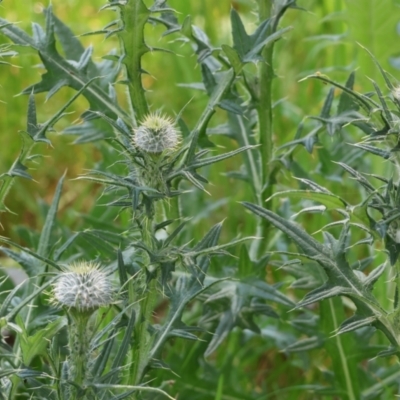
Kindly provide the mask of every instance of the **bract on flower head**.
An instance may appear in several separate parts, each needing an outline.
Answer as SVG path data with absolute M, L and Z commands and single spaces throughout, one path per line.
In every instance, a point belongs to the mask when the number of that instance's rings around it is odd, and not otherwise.
M 180 135 L 172 119 L 159 113 L 151 113 L 142 121 L 140 126 L 134 131 L 134 137 L 133 139 L 136 146 L 141 150 L 150 153 L 158 154 L 168 150 L 174 150 L 180 142 Z
M 68 266 L 65 271 L 61 273 L 59 278 L 55 284 L 53 290 L 54 298 L 54 302 L 59 305 L 77 309 L 79 311 L 88 311 L 96 309 L 102 306 L 110 305 L 112 302 L 113 289 L 108 275 L 99 269 L 99 265 L 92 262 L 78 262 Z

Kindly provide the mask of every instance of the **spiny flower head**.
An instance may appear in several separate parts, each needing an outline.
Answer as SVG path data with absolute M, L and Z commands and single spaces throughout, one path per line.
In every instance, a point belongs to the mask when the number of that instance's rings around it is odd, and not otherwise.
M 159 154 L 169 150 L 170 151 L 175 149 L 180 142 L 180 135 L 172 119 L 157 112 L 158 113 L 151 113 L 146 116 L 139 127 L 135 129 L 133 139 L 134 143 L 139 149 L 148 153 Z
M 64 306 L 82 312 L 93 311 L 102 306 L 106 306 L 112 304 L 113 290 L 112 285 L 107 274 L 101 271 L 98 264 L 91 262 L 78 262 L 68 266 L 65 271 L 61 273 L 59 278 L 53 287 L 54 303 L 60 306 Z

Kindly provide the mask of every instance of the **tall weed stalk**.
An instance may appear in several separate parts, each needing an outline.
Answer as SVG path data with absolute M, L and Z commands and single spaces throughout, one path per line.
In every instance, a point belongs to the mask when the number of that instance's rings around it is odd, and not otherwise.
M 266 300 L 289 306 L 293 303 L 261 277 L 252 276 L 250 259 L 241 273 L 248 279 L 231 281 L 208 273 L 211 258 L 228 255 L 227 249 L 236 247 L 251 239 L 240 237 L 218 245 L 223 223 L 217 223 L 196 243 L 180 240 L 191 215 L 182 215 L 178 200 L 190 187 L 204 192 L 208 182 L 201 169 L 240 154 L 244 155 L 255 197 L 260 201 L 264 192 L 262 183 L 268 174 L 271 151 L 271 121 L 259 122 L 261 131 L 266 123 L 267 129 L 260 137 L 261 151 L 250 134 L 254 124 L 252 114 L 258 108 L 260 116 L 271 113 L 270 93 L 255 94 L 250 107 L 244 106 L 236 86 L 239 81 L 248 85 L 248 93 L 254 93 L 244 71 L 246 64 L 258 63 L 271 56 L 272 46 L 288 29 L 278 30 L 279 15 L 267 19 L 260 6 L 260 24 L 252 35 L 247 34 L 238 13 L 232 9 L 231 17 L 234 47 L 213 48 L 202 31 L 193 25 L 188 16 L 180 26 L 174 12 L 164 0 L 148 5 L 141 0 L 111 1 L 102 8 L 114 10 L 116 18 L 102 30 L 93 33 L 119 37 L 120 52 L 110 54 L 100 63 L 93 61 L 91 45 L 85 49 L 69 28 L 54 15 L 51 6 L 45 10 L 46 27 L 32 23 L 32 36 L 8 21 L 0 18 L 0 31 L 17 46 L 29 47 L 38 53 L 45 69 L 40 81 L 24 90 L 29 96 L 26 131 L 22 132 L 24 146 L 19 156 L 8 172 L 2 175 L 0 194 L 2 206 L 16 176 L 32 180 L 26 162 L 35 158 L 34 150 L 39 143 L 52 144 L 47 135 L 80 95 L 87 100 L 89 108 L 81 117 L 81 124 L 67 129 L 66 133 L 78 135 L 77 142 L 107 141 L 114 158 L 104 169 L 93 169 L 78 178 L 104 186 L 103 206 L 117 209 L 117 214 L 129 212 L 131 224 L 118 234 L 104 219 L 99 219 L 99 227 L 73 233 L 58 225 L 57 216 L 64 178 L 60 180 L 35 248 L 31 249 L 2 237 L 3 253 L 20 264 L 29 278 L 5 295 L 0 310 L 0 325 L 4 335 L 15 340 L 14 345 L 3 343 L 1 365 L 1 396 L 5 399 L 29 398 L 72 399 L 171 398 L 177 392 L 164 381 L 149 384 L 159 370 L 170 370 L 163 358 L 164 347 L 175 340 L 199 341 L 199 335 L 207 328 L 216 329 L 203 350 L 205 356 L 212 355 L 236 326 L 260 330 L 253 319 L 258 313 L 277 318 L 276 313 Z M 142 80 L 142 58 L 146 53 L 163 49 L 151 48 L 145 37 L 145 25 L 150 24 L 165 26 L 164 35 L 178 35 L 191 42 L 198 59 L 208 100 L 191 130 L 185 123 L 181 111 L 175 116 L 168 116 L 148 104 Z M 218 107 L 225 109 L 237 128 L 239 148 L 220 154 L 210 155 L 211 142 L 207 137 L 207 128 Z M 76 92 L 66 104 L 45 123 L 37 120 L 35 94 L 45 92 L 47 101 L 63 87 L 72 88 Z M 205 314 L 202 328 L 197 317 L 191 325 L 184 322 L 184 311 L 194 304 L 220 304 L 225 304 L 219 321 L 220 313 Z M 129 103 L 126 110 L 118 102 L 116 83 L 126 85 Z M 261 68 L 261 82 L 272 79 L 270 66 L 266 72 Z M 157 311 L 164 303 L 166 310 L 158 315 Z M 295 3 L 291 1 L 285 3 L 286 9 Z

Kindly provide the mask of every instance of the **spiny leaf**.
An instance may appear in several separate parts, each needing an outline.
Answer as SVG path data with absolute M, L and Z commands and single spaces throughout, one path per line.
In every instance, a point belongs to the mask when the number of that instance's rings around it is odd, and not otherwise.
M 263 60 L 260 54 L 263 48 L 277 40 L 285 33 L 292 28 L 286 28 L 276 32 L 273 32 L 271 25 L 271 20 L 267 19 L 260 24 L 252 35 L 247 34 L 239 15 L 233 7 L 231 10 L 231 17 L 232 35 L 235 49 L 242 62 L 255 62 Z
M 302 79 L 302 81 L 310 78 L 317 79 L 330 84 L 334 86 L 339 88 L 350 95 L 354 100 L 358 104 L 368 113 L 372 112 L 374 106 L 376 106 L 376 103 L 366 96 L 360 94 L 347 87 L 337 83 L 333 81 L 326 76 L 319 74 L 314 74 Z
M 280 198 L 284 197 L 295 199 L 303 199 L 315 201 L 324 205 L 329 209 L 345 209 L 349 206 L 347 202 L 342 198 L 331 193 L 319 192 L 307 190 L 288 190 L 290 191 L 276 192 L 266 200 L 268 201 L 276 197 Z
M 48 257 L 51 244 L 51 237 L 54 227 L 62 189 L 64 180 L 66 175 L 66 171 L 59 181 L 57 185 L 53 201 L 47 213 L 45 223 L 42 229 L 37 251 L 38 255 L 45 257 Z
M 257 215 L 268 220 L 272 224 L 291 238 L 298 245 L 303 249 L 304 253 L 315 258 L 323 268 L 329 279 L 327 284 L 309 293 L 299 305 L 305 305 L 326 298 L 339 295 L 349 295 L 362 300 L 375 310 L 382 312 L 381 308 L 374 297 L 367 291 L 351 269 L 345 259 L 345 254 L 333 260 L 334 255 L 328 247 L 321 244 L 302 229 L 293 223 L 266 209 L 250 203 L 244 202 L 243 205 Z
M 40 82 L 24 90 L 23 93 L 31 94 L 32 90 L 36 93 L 46 91 L 50 91 L 55 87 L 60 88 L 60 81 L 65 86 L 69 86 L 79 91 L 83 87 L 94 77 L 87 74 L 87 71 L 81 71 L 70 63 L 59 54 L 55 46 L 54 29 L 54 16 L 50 7 L 46 12 L 46 28 L 45 37 L 35 40 L 28 35 L 22 30 L 14 25 L 9 25 L 6 20 L 0 18 L 0 23 L 7 26 L 0 31 L 17 44 L 30 47 L 37 51 L 47 71 L 42 77 Z M 108 97 L 108 96 L 97 83 L 85 88 L 83 94 L 89 102 L 93 110 L 99 110 L 112 115 L 117 115 L 124 119 L 129 120 L 126 114 L 113 102 Z M 52 93 L 56 92 L 53 89 Z

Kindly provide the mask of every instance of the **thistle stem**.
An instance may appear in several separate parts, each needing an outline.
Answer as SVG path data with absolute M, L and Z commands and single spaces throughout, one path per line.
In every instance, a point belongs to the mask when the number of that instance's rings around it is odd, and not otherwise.
M 258 120 L 259 138 L 261 158 L 260 173 L 264 185 L 260 193 L 256 194 L 257 201 L 260 206 L 265 206 L 269 209 L 273 209 L 273 205 L 271 201 L 265 205 L 264 201 L 272 195 L 273 189 L 270 173 L 270 163 L 272 159 L 273 149 L 273 124 L 272 101 L 272 85 L 274 76 L 273 61 L 273 56 L 274 44 L 272 43 L 262 51 L 262 55 L 264 59 L 260 66 L 259 73 L 259 92 L 257 106 Z M 260 258 L 268 240 L 270 225 L 266 219 L 260 219 L 257 228 L 257 236 L 262 237 L 264 240 L 258 240 L 253 243 L 250 254 L 253 259 Z M 260 23 L 273 16 L 273 0 L 258 0 L 259 10 L 259 21 Z M 275 25 L 272 20 L 269 26 L 269 34 L 273 34 L 272 30 Z
M 69 357 L 70 375 L 69 379 L 81 387 L 86 382 L 88 366 L 90 361 L 90 334 L 88 326 L 90 314 L 84 312 L 82 313 L 77 311 L 72 314 L 71 312 L 71 322 L 68 327 L 69 339 L 69 345 L 70 353 Z M 76 388 L 72 387 L 70 394 L 70 399 L 76 399 Z
M 259 72 L 259 78 L 260 86 L 258 106 L 257 108 L 259 128 L 262 160 L 261 168 L 264 181 L 267 181 L 269 176 L 269 164 L 272 158 L 273 142 L 272 138 L 273 134 L 272 125 L 273 127 L 272 100 L 272 82 L 274 77 L 273 62 L 273 52 L 274 46 L 273 43 L 264 49 L 262 53 L 264 60 L 261 64 Z M 273 12 L 273 0 L 259 0 L 259 15 L 260 23 L 265 20 L 272 17 Z M 271 22 L 269 35 L 272 33 L 272 24 Z M 263 190 L 263 192 L 268 192 L 268 187 Z
M 121 8 L 121 18 L 123 23 L 123 27 L 119 34 L 124 52 L 124 57 L 123 62 L 126 68 L 127 77 L 130 102 L 138 121 L 143 120 L 148 113 L 148 107 L 143 86 L 141 77 L 142 73 L 141 58 L 149 50 L 144 41 L 144 27 L 147 21 L 150 12 L 144 4 L 142 0 L 128 0 L 126 4 Z
M 148 330 L 148 328 L 157 297 L 157 279 L 155 276 L 148 284 L 144 294 L 144 298 L 140 304 L 140 322 L 138 322 L 135 331 L 135 343 L 133 349 L 134 353 L 132 375 L 133 384 L 137 385 L 141 383 L 145 370 L 150 361 L 149 356 L 152 345 L 152 339 Z

